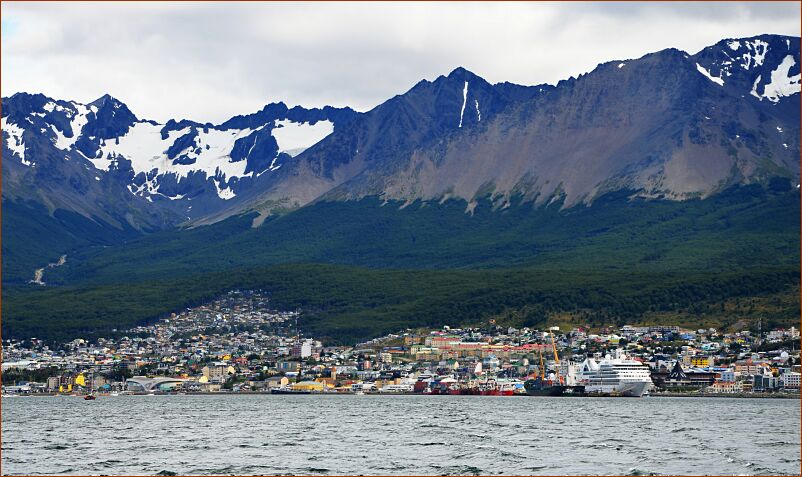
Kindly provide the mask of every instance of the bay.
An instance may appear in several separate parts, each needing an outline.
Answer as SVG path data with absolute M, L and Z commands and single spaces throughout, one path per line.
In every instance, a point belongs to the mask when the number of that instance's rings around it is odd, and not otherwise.
M 538 475 L 643 475 L 656 474 L 729 475 L 800 475 L 800 405 L 799 400 L 714 398 L 537 398 L 533 397 L 338 395 L 169 395 L 160 396 L 101 396 L 94 402 L 71 396 L 2 398 L 2 474 L 152 475 L 170 473 L 181 475 Z

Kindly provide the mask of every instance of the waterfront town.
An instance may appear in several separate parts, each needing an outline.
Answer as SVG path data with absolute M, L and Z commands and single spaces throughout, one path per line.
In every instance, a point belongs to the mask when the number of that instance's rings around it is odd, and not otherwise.
M 672 326 L 626 326 L 593 330 L 579 327 L 568 330 L 552 327 L 544 329 L 501 327 L 491 320 L 479 327 L 404 330 L 352 346 L 326 346 L 318 340 L 303 335 L 298 326 L 299 312 L 272 310 L 268 295 L 260 291 L 232 291 L 208 304 L 185 310 L 152 324 L 115 333 L 116 338 L 77 339 L 55 346 L 34 338 L 21 341 L 5 340 L 2 347 L 3 396 L 64 394 L 91 397 L 108 395 L 178 393 L 339 393 L 360 394 L 383 393 L 538 395 L 537 389 L 560 389 L 560 393 L 593 388 L 587 376 L 607 370 L 639 368 L 648 384 L 638 395 L 665 395 L 771 397 L 799 396 L 800 368 L 799 332 L 796 328 L 755 331 L 724 332 L 712 328 L 690 330 Z M 604 392 L 616 396 L 615 387 Z

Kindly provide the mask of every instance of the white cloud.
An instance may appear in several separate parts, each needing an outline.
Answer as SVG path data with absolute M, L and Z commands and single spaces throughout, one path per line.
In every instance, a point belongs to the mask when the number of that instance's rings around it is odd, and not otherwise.
M 2 44 L 3 96 L 19 91 L 42 92 L 50 96 L 87 102 L 107 92 L 126 102 L 138 116 L 164 121 L 173 117 L 215 122 L 258 109 L 272 100 L 308 106 L 336 105 L 366 110 L 411 87 L 421 79 L 433 79 L 461 65 L 493 82 L 508 81 L 524 84 L 551 83 L 592 70 L 600 62 L 631 58 L 672 46 L 692 53 L 721 39 L 768 33 L 799 35 L 800 6 L 796 3 L 735 2 L 731 3 L 456 3 L 351 3 L 339 4 L 305 3 L 72 3 L 58 4 L 2 2 Z

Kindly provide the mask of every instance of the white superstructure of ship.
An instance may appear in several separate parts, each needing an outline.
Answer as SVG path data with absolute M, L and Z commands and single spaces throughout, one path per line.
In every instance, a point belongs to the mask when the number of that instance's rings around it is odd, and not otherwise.
M 624 355 L 623 350 L 617 349 L 614 358 L 609 354 L 599 361 L 596 357 L 588 358 L 582 363 L 578 380 L 578 384 L 583 385 L 586 393 L 595 394 L 604 394 L 634 397 L 640 397 L 649 392 L 653 384 L 649 367 L 642 362 L 628 358 Z

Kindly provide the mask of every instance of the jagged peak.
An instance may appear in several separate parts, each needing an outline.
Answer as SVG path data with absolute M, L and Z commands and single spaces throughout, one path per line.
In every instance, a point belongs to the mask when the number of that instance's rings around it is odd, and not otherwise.
M 106 93 L 99 98 L 89 103 L 90 106 L 95 106 L 100 108 L 108 104 L 124 106 L 123 102 Z
M 645 55 L 638 59 L 642 60 L 650 58 L 659 58 L 686 59 L 690 56 L 688 52 L 675 48 L 671 47 L 651 53 Z
M 792 44 L 799 41 L 801 37 L 788 35 L 774 34 L 760 34 L 753 36 L 723 39 L 712 45 L 703 48 L 700 52 L 712 48 L 723 47 L 736 52 L 740 47 L 750 48 L 754 48 L 762 42 L 769 44 L 774 44 L 781 45 L 785 43 L 786 48 L 790 48 Z
M 461 66 L 458 66 L 450 72 L 447 76 L 450 78 L 455 77 L 476 76 L 474 73 Z
M 2 100 L 13 99 L 18 99 L 22 98 L 31 99 L 44 99 L 48 100 L 55 101 L 54 99 L 47 96 L 41 93 L 18 92 L 8 97 L 3 97 Z
M 445 78 L 452 80 L 469 81 L 475 81 L 477 80 L 486 83 L 488 82 L 482 78 L 482 77 L 463 67 L 459 66 L 450 72 Z

